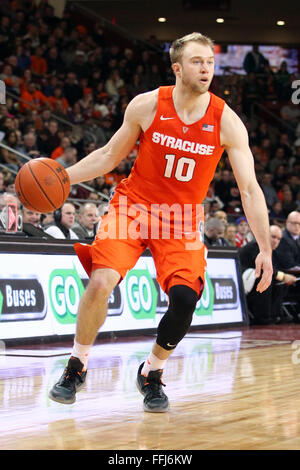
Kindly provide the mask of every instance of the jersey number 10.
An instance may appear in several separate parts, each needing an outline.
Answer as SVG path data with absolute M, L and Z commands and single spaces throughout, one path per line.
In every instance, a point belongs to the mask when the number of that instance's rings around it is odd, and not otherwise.
M 190 158 L 184 157 L 180 157 L 177 162 L 174 177 L 179 181 L 185 182 L 190 181 L 193 177 L 196 161 Z M 165 169 L 164 176 L 168 178 L 171 178 L 174 166 L 175 158 L 176 156 L 173 154 L 165 154 L 165 158 L 167 161 Z

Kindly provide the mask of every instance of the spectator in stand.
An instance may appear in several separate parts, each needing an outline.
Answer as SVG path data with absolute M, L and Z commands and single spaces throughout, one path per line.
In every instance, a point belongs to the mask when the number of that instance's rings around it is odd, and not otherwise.
M 36 212 L 26 208 L 25 206 L 22 206 L 21 212 L 23 225 L 24 223 L 28 223 L 31 224 L 38 228 L 42 228 L 41 223 L 41 214 L 38 212 Z
M 105 176 L 105 180 L 107 185 L 117 185 L 122 179 L 127 178 L 128 174 L 126 161 L 122 160 L 116 168 L 111 172 L 106 174 Z
M 94 106 L 94 102 L 92 90 L 91 88 L 86 87 L 84 88 L 83 89 L 83 97 L 79 100 L 79 104 L 83 113 L 83 115 L 86 115 L 91 110 L 93 110 Z
M 289 158 L 293 155 L 293 147 L 291 144 L 289 136 L 287 133 L 282 133 L 280 136 L 279 142 L 279 146 L 283 148 L 286 157 Z
M 63 136 L 61 140 L 60 145 L 54 149 L 51 155 L 52 160 L 53 159 L 56 159 L 62 155 L 66 149 L 67 148 L 71 146 L 71 142 L 69 137 L 67 136 Z
M 25 70 L 23 75 L 20 79 L 20 91 L 21 95 L 24 91 L 27 91 L 28 85 L 30 83 L 33 81 L 33 78 L 31 70 L 29 68 Z
M 95 190 L 104 194 L 108 196 L 110 191 L 111 185 L 106 183 L 105 176 L 103 175 L 101 175 L 94 180 L 94 186 Z
M 78 217 L 78 221 L 72 226 L 72 230 L 77 234 L 78 238 L 84 240 L 84 239 L 88 240 L 92 240 L 95 236 L 95 227 L 99 220 L 99 215 L 97 206 L 93 203 L 87 203 L 80 206 Z
M 270 129 L 269 128 L 268 124 L 265 122 L 261 122 L 258 127 L 257 132 L 257 143 L 260 144 L 266 139 L 270 141 L 271 141 Z
M 278 197 L 277 193 L 275 189 L 272 185 L 272 177 L 271 173 L 264 173 L 262 177 L 261 186 L 263 192 L 265 197 L 268 208 L 270 208 L 278 201 Z
M 17 148 L 18 151 L 22 153 L 31 158 L 36 158 L 42 155 L 38 148 L 37 143 L 37 138 L 35 133 L 33 132 L 28 132 L 28 133 L 24 135 L 23 144 Z
M 277 89 L 278 99 L 281 101 L 289 101 L 291 92 L 291 90 L 290 73 L 288 72 L 287 63 L 286 61 L 282 61 L 282 62 L 277 72 L 276 77 Z
M 68 117 L 72 124 L 77 125 L 84 124 L 85 122 L 85 117 L 80 106 L 79 101 L 76 101 L 71 108 L 68 113 Z
M 255 259 L 258 253 L 258 246 L 256 241 L 254 240 L 245 246 L 240 248 L 239 252 L 243 274 L 251 268 L 254 281 L 252 289 L 248 292 L 246 292 L 246 299 L 248 308 L 250 311 L 251 319 L 250 317 L 251 324 L 261 325 L 275 323 L 281 316 L 281 312 L 282 302 L 286 291 L 278 286 L 278 282 L 282 282 L 286 285 L 294 284 L 296 280 L 295 276 L 282 272 L 279 268 L 274 255 L 282 237 L 282 232 L 280 228 L 274 225 L 270 227 L 271 246 L 273 253 L 273 264 L 274 270 L 272 282 L 268 289 L 262 293 L 256 292 L 256 287 L 261 277 L 255 279 Z
M 282 146 L 276 148 L 274 159 L 273 157 L 269 162 L 268 166 L 270 173 L 274 173 L 279 165 L 284 164 L 286 161 L 286 157 L 284 147 L 280 147 Z
M 300 273 L 300 211 L 293 211 L 288 216 L 286 222 L 286 227 L 283 231 L 282 238 L 279 245 L 275 251 L 274 254 L 276 262 L 280 269 L 296 276 L 299 277 Z M 289 287 L 286 295 L 286 299 L 291 302 L 295 303 L 295 307 L 292 311 L 295 321 L 299 323 L 300 303 L 300 290 L 296 284 Z
M 50 106 L 53 111 L 58 108 L 57 107 L 57 103 L 61 103 L 62 108 L 66 113 L 69 109 L 69 104 L 67 100 L 63 95 L 63 92 L 61 87 L 60 86 L 56 86 L 53 91 L 53 95 L 48 97 L 48 102 Z
M 65 168 L 67 168 L 77 162 L 77 150 L 75 147 L 69 146 L 65 148 L 63 154 L 55 160 L 59 163 Z
M 45 142 L 44 143 L 44 148 L 47 156 L 50 158 L 52 153 L 59 145 L 61 141 L 61 139 L 58 132 L 58 122 L 53 119 L 52 118 L 49 122 L 48 128 L 46 130 L 47 134 L 47 138 Z
M 299 122 L 300 112 L 299 106 L 295 106 L 293 103 L 289 102 L 289 103 L 284 105 L 280 110 L 280 114 L 282 119 L 285 121 L 295 129 L 296 129 L 297 126 Z
M 0 194 L 0 212 L 6 205 L 11 204 L 15 204 L 19 210 L 20 208 L 20 203 L 16 195 L 9 193 L 5 192 Z
M 62 61 L 59 56 L 58 50 L 56 46 L 52 47 L 51 46 L 46 56 L 47 67 L 47 71 L 48 75 L 55 74 L 59 74 L 65 71 L 65 65 Z
M 35 52 L 31 57 L 31 64 L 30 69 L 33 74 L 37 77 L 43 77 L 47 72 L 47 63 L 43 56 L 44 55 L 44 51 L 42 46 L 38 46 L 35 50 Z
M 153 90 L 161 86 L 162 80 L 161 73 L 160 75 L 159 69 L 157 64 L 152 64 L 150 68 L 150 70 L 147 74 L 146 79 L 146 85 L 148 90 Z
M 137 95 L 146 92 L 147 90 L 143 81 L 142 80 L 141 76 L 137 73 L 135 73 L 132 78 L 131 82 L 127 87 L 130 98 L 134 98 Z
M 299 178 L 300 173 L 290 173 L 289 175 L 288 173 L 286 180 L 293 195 L 293 199 L 295 200 L 298 192 L 300 188 L 300 176 Z
M 119 99 L 119 93 L 120 89 L 124 87 L 125 84 L 123 79 L 120 76 L 119 71 L 118 69 L 114 69 L 110 74 L 108 78 L 105 83 L 105 90 L 108 95 L 113 99 L 116 101 Z
M 225 208 L 228 206 L 231 195 L 230 196 L 230 191 L 232 186 L 232 182 L 231 173 L 229 170 L 226 169 L 222 170 L 221 175 L 219 180 L 215 182 L 215 195 L 219 197 L 224 204 Z
M 46 228 L 44 231 L 55 238 L 62 239 L 78 239 L 78 237 L 75 233 L 71 228 L 74 224 L 75 220 L 75 207 L 72 203 L 66 202 L 61 209 L 54 211 L 54 223 Z
M 281 190 L 286 181 L 287 171 L 287 166 L 283 164 L 279 164 L 276 169 L 273 176 L 273 185 L 277 193 Z
M 67 78 L 63 87 L 63 93 L 64 95 L 71 107 L 73 107 L 74 103 L 75 103 L 82 98 L 83 94 L 83 90 L 81 88 L 77 83 L 76 76 L 72 71 L 67 74 Z
M 259 73 L 263 73 L 265 68 L 266 59 L 263 55 L 263 54 L 259 52 L 259 46 L 257 45 L 253 45 L 252 51 L 249 51 L 244 58 L 243 67 L 247 74 L 253 73 L 255 74 Z
M 274 224 L 281 226 L 285 220 L 285 216 L 283 211 L 282 208 L 282 202 L 279 200 L 277 200 L 273 205 L 270 211 L 269 215 L 271 222 L 274 226 Z
M 236 225 L 232 223 L 230 223 L 226 225 L 225 229 L 224 238 L 228 243 L 229 246 L 236 247 L 236 234 L 237 232 Z
M 29 42 L 30 40 L 31 48 L 34 49 L 40 45 L 39 33 L 39 29 L 37 25 L 32 22 L 29 22 L 27 25 L 27 34 L 22 38 L 25 43 L 28 39 Z
M 216 210 L 218 211 L 214 212 L 213 217 L 220 219 L 224 224 L 225 228 L 227 226 L 228 222 L 228 217 L 226 212 L 221 210 Z
M 261 93 L 261 88 L 259 80 L 257 80 L 257 77 L 255 73 L 251 72 L 246 76 L 243 86 L 243 100 L 242 105 L 244 110 L 246 114 L 251 114 L 252 104 L 260 99 Z
M 5 179 L 5 191 L 8 193 L 14 194 L 15 196 L 15 177 L 9 174 L 8 174 Z
M 25 113 L 27 110 L 36 109 L 40 110 L 42 105 L 48 104 L 48 99 L 42 92 L 38 90 L 35 83 L 32 81 L 27 84 L 26 90 L 25 88 L 20 96 L 21 101 L 19 103 L 19 108 L 21 113 Z
M 292 212 L 296 210 L 296 204 L 294 200 L 293 199 L 293 194 L 289 186 L 288 185 L 284 185 L 284 187 L 282 191 L 282 201 L 281 199 L 282 205 L 282 210 L 284 214 L 284 217 L 287 218 L 290 212 Z
M 7 139 L 7 137 L 8 133 L 15 130 L 14 117 L 15 116 L 9 115 L 8 116 L 7 109 L 6 107 L 6 112 L 3 108 L 2 110 L 4 113 L 4 118 L 3 116 L 0 122 L 0 129 L 5 135 Z M 1 106 L 0 109 L 1 111 Z
M 224 204 L 219 200 L 219 198 L 214 195 L 212 198 L 211 205 L 211 215 L 214 216 L 214 214 L 218 211 L 220 211 L 223 206 L 224 208 Z
M 8 169 L 12 170 L 14 172 L 18 172 L 21 166 L 22 166 L 22 162 L 21 158 L 12 151 L 3 148 L 0 149 L 0 154 L 1 156 L 0 161 L 6 165 Z M 15 131 L 13 130 L 12 130 L 7 133 L 7 135 L 2 143 L 13 149 L 17 150 L 17 136 Z
M 110 115 L 109 103 L 110 99 L 108 94 L 104 92 L 100 92 L 97 96 L 96 98 L 96 102 L 94 107 L 95 111 L 99 111 L 101 115 L 102 118 L 104 118 Z
M 298 139 L 299 141 L 299 145 L 295 147 L 295 152 L 293 156 L 291 158 L 289 162 L 289 164 L 290 172 L 296 175 L 299 175 L 300 173 L 300 139 Z
M 248 243 L 248 239 L 247 237 L 249 230 L 249 226 L 247 220 L 245 216 L 240 216 L 236 221 L 236 227 L 237 231 L 236 236 L 236 246 L 240 248 L 244 246 Z
M 286 222 L 286 228 L 284 229 L 281 241 L 275 253 L 277 262 L 281 267 L 282 269 L 291 271 L 300 272 L 300 211 L 292 211 L 288 216 Z
M 43 230 L 54 223 L 54 212 L 50 212 L 42 214 L 41 215 L 41 225 Z
M 260 161 L 265 168 L 268 164 L 271 158 L 272 154 L 272 143 L 270 138 L 263 138 L 259 146 L 259 148 L 258 152 L 260 157 Z
M 204 227 L 204 243 L 207 248 L 214 246 L 218 246 L 227 245 L 227 243 L 224 238 L 224 232 L 225 228 L 224 224 L 221 220 L 217 218 L 212 217 L 207 220 L 206 221 Z
M 13 71 L 11 65 L 7 64 L 5 65 L 4 65 L 2 73 L 0 75 L 0 79 L 5 83 L 6 87 L 7 90 L 15 94 L 19 95 L 20 91 L 20 78 L 17 76 L 13 74 Z
M 75 56 L 74 60 L 70 65 L 68 71 L 69 72 L 73 72 L 76 76 L 78 80 L 85 77 L 89 78 L 91 75 L 91 71 L 88 66 L 86 62 L 86 54 L 83 52 L 85 51 L 77 50 L 75 54 Z

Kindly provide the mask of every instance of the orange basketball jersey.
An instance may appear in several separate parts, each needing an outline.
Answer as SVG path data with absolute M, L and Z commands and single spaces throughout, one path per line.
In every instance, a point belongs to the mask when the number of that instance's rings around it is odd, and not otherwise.
M 213 177 L 218 163 L 224 150 L 220 143 L 220 123 L 225 101 L 210 92 L 210 101 L 206 112 L 203 118 L 190 125 L 185 124 L 178 116 L 175 109 L 172 96 L 174 86 L 159 87 L 159 91 L 156 115 L 151 125 L 146 131 L 141 133 L 140 140 L 139 153 L 129 177 L 121 182 L 117 187 L 117 191 L 130 195 L 132 200 L 161 204 L 200 204 L 206 196 L 209 185 Z

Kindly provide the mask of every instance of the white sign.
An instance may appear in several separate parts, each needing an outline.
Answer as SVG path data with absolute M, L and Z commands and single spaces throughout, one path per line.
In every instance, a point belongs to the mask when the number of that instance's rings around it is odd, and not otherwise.
M 0 277 L 0 339 L 24 338 L 74 334 L 79 302 L 88 280 L 87 276 L 76 255 L 58 254 L 28 254 L 0 253 L 1 272 Z M 109 299 L 107 319 L 101 329 L 102 332 L 133 331 L 156 328 L 168 305 L 167 295 L 163 292 L 156 280 L 156 272 L 154 262 L 151 256 L 142 256 L 126 277 L 114 290 Z M 204 292 L 196 308 L 193 318 L 192 326 L 232 324 L 243 322 L 243 304 L 240 299 L 239 288 L 240 279 L 238 278 L 236 262 L 233 258 L 209 258 Z

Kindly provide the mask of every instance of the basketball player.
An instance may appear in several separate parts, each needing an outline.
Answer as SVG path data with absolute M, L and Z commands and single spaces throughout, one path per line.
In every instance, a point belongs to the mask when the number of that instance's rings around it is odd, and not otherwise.
M 90 277 L 89 283 L 81 299 L 72 354 L 63 375 L 50 391 L 50 398 L 62 403 L 74 403 L 76 391 L 84 384 L 89 352 L 98 332 L 106 317 L 108 299 L 112 290 L 135 264 L 147 246 L 151 250 L 155 263 L 158 282 L 169 297 L 169 306 L 157 329 L 157 338 L 149 355 L 139 368 L 137 376 L 137 387 L 144 396 L 144 410 L 150 412 L 166 412 L 169 407 L 169 401 L 163 390 L 162 374 L 167 359 L 189 329 L 196 304 L 203 290 L 206 263 L 204 246 L 200 243 L 192 249 L 187 248 L 192 233 L 196 235 L 199 219 L 196 208 L 204 199 L 223 150 L 227 151 L 239 188 L 246 217 L 258 243 L 260 251 L 256 259 L 256 276 L 261 278 L 257 287 L 257 292 L 263 292 L 270 284 L 272 277 L 272 267 L 268 217 L 264 196 L 256 180 L 252 155 L 249 148 L 247 132 L 239 117 L 219 98 L 208 91 L 214 72 L 214 46 L 212 40 L 198 33 L 192 33 L 174 42 L 170 49 L 172 68 L 176 78 L 175 86 L 167 86 L 136 96 L 128 105 L 122 126 L 105 146 L 94 151 L 67 170 L 72 184 L 89 180 L 112 171 L 129 153 L 139 137 L 140 141 L 139 153 L 130 175 L 117 186 L 107 214 L 102 220 L 96 238 L 91 246 L 75 245 L 76 252 Z M 115 223 L 121 231 L 132 222 L 134 210 L 130 210 L 134 204 L 140 204 L 144 213 L 141 224 L 141 232 L 147 221 L 147 211 L 151 211 L 154 204 L 181 207 L 183 213 L 185 205 L 192 206 L 191 230 L 183 233 L 181 238 L 175 236 L 175 228 L 171 237 L 132 236 L 128 230 L 126 236 L 105 237 L 105 229 Z M 175 214 L 171 220 L 172 230 L 177 221 Z M 122 205 L 127 200 L 127 213 Z

